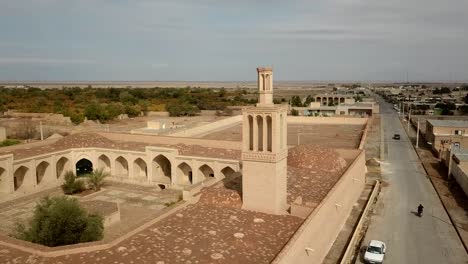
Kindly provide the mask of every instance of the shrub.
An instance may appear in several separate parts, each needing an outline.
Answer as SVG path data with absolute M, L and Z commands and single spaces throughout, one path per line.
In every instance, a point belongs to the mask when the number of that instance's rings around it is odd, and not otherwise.
M 0 142 L 0 147 L 3 147 L 15 145 L 21 143 L 21 141 L 17 140 L 10 139 L 6 139 L 6 140 Z
M 104 182 L 104 179 L 109 176 L 109 173 L 104 171 L 103 169 L 96 169 L 95 171 L 91 173 L 86 175 L 88 184 L 93 190 L 98 191 L 100 190 Z
M 76 193 L 81 192 L 85 189 L 85 185 L 83 181 L 79 180 L 77 180 L 75 174 L 71 171 L 67 171 L 64 176 L 65 181 L 62 185 L 61 187 L 65 194 L 72 194 Z
M 292 109 L 291 111 L 291 115 L 294 116 L 298 116 L 299 115 L 299 111 L 295 109 Z
M 15 231 L 14 237 L 28 241 L 52 247 L 100 240 L 103 236 L 103 217 L 96 215 L 88 215 L 85 210 L 81 208 L 76 199 L 70 199 L 64 196 L 63 197 L 43 198 L 36 206 L 33 216 L 28 227 L 22 224 L 18 224 Z

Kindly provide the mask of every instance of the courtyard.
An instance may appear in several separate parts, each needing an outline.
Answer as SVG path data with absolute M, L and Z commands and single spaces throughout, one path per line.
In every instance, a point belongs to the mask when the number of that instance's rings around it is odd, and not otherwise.
M 94 204 L 98 205 L 93 211 L 104 212 L 108 210 L 107 206 L 111 203 L 116 204 L 120 212 L 120 221 L 117 222 L 105 228 L 105 230 L 103 242 L 107 242 L 116 238 L 159 216 L 170 209 L 169 207 L 181 200 L 181 192 L 176 190 L 170 189 L 159 190 L 157 187 L 146 187 L 134 185 L 111 182 L 107 182 L 101 191 L 84 196 L 74 195 L 71 197 L 77 198 L 81 203 Z M 9 236 L 14 229 L 16 223 L 27 223 L 33 214 L 36 203 L 42 198 L 46 196 L 59 196 L 64 194 L 60 188 L 54 188 L 54 189 L 6 202 L 0 204 L 0 234 Z M 101 201 L 107 203 L 100 203 Z
M 288 145 L 309 144 L 321 146 L 325 147 L 338 148 L 354 149 L 358 148 L 365 126 L 359 125 L 331 125 L 319 124 L 321 125 L 313 124 L 288 124 Z M 219 140 L 240 141 L 242 140 L 242 125 L 239 123 L 238 125 L 210 133 L 202 136 L 203 139 Z

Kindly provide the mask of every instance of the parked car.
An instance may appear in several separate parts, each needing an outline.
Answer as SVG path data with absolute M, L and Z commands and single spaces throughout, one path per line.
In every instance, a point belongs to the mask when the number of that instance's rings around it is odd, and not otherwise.
M 373 264 L 380 263 L 378 264 L 383 263 L 384 257 L 386 250 L 386 246 L 384 242 L 376 240 L 371 240 L 365 251 L 364 260 L 367 263 Z
M 400 134 L 394 134 L 393 139 L 398 140 L 400 140 Z

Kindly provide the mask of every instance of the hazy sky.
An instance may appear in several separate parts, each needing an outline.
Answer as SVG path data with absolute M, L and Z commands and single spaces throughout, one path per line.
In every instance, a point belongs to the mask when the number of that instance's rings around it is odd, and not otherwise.
M 407 71 L 410 80 L 468 80 L 468 0 L 280 0 L 216 0 L 0 0 L 0 80 L 179 80 L 198 81 L 205 80 L 228 81 L 254 80 L 256 76 L 255 68 L 261 65 L 274 66 L 275 80 L 405 80 Z

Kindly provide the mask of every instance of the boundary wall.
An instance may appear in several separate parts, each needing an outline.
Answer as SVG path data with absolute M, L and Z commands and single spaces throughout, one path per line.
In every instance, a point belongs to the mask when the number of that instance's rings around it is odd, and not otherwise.
M 358 155 L 342 176 L 326 196 L 308 217 L 272 262 L 276 264 L 281 263 L 293 263 L 297 264 L 304 263 L 321 263 L 326 256 L 328 252 L 345 223 L 353 208 L 354 204 L 359 198 L 364 188 L 365 182 L 365 151 L 360 150 Z
M 375 118 L 371 118 L 367 121 L 365 129 L 362 136 L 361 135 L 361 140 L 358 149 L 362 150 L 363 149 L 364 149 L 368 133 L 369 130 L 373 123 L 374 119 Z
M 341 125 L 364 125 L 368 122 L 368 118 L 364 118 L 342 117 L 316 117 L 294 116 L 288 116 L 287 119 L 288 123 L 293 123 L 314 124 L 318 124 Z
M 242 122 L 242 114 L 237 116 L 231 117 L 207 124 L 177 132 L 167 135 L 169 137 L 199 137 L 212 132 L 234 126 L 241 122 Z M 368 123 L 368 118 L 341 117 L 316 117 L 294 116 L 287 116 L 287 122 L 290 123 L 315 124 L 343 125 L 364 125 Z
M 100 132 L 94 132 L 111 140 L 117 141 L 138 142 L 144 142 L 150 144 L 158 144 L 175 145 L 179 144 L 192 145 L 199 145 L 205 147 L 223 149 L 242 150 L 242 144 L 237 141 L 230 141 L 214 140 L 193 138 L 183 137 L 167 136 L 151 135 L 127 134 L 122 133 Z

